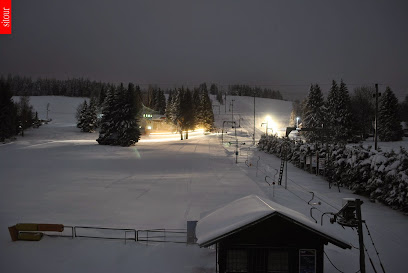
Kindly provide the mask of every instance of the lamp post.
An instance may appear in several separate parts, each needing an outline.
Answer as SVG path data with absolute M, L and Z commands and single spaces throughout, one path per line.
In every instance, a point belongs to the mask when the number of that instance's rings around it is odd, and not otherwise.
M 265 125 L 266 129 L 265 133 L 267 137 L 268 135 L 268 129 L 273 129 L 268 127 L 269 126 L 269 122 L 265 122 L 261 124 L 261 128 L 265 123 L 266 127 Z
M 296 128 L 299 128 L 299 121 L 300 117 L 296 117 Z
M 268 134 L 268 129 L 273 129 L 273 127 L 269 127 L 269 124 L 273 125 L 273 123 L 270 116 L 267 116 L 266 118 L 266 122 L 262 123 L 261 126 L 262 127 L 265 123 L 266 127 L 266 137 Z

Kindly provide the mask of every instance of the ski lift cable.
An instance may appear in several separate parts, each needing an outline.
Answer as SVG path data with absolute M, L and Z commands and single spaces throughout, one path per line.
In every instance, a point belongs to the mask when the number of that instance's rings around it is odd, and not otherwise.
M 302 190 L 304 193 L 309 194 L 310 192 L 311 191 L 302 186 L 298 183 L 297 183 L 292 179 L 289 178 L 290 181 L 294 183 L 293 184 L 299 187 L 299 190 Z M 318 198 L 320 200 L 324 203 L 335 209 L 336 211 L 340 210 L 340 209 L 331 204 L 325 200 L 321 197 L 320 197 L 315 194 L 314 193 L 314 197 Z M 304 199 L 300 197 L 296 194 L 288 189 L 288 191 L 289 191 L 297 197 L 304 201 L 309 205 L 312 205 Z M 324 212 L 317 208 L 316 209 L 323 214 Z M 267 175 L 267 173 L 261 170 L 261 172 Z
M 305 203 L 313 208 L 314 208 L 323 214 L 324 212 L 318 208 L 313 206 L 313 204 L 309 204 L 307 200 L 304 199 L 292 191 L 287 188 L 286 190 L 288 191 L 297 197 L 301 200 L 305 202 Z
M 328 260 L 334 268 L 338 271 L 342 273 L 346 273 L 342 271 L 336 267 L 328 256 L 326 252 L 324 251 L 323 251 Z M 356 273 L 360 272 L 360 270 L 359 270 L 354 273 Z
M 319 197 L 315 192 L 314 196 L 320 200 L 324 203 L 325 203 L 336 210 L 340 210 L 340 208 L 338 208 L 326 201 L 321 197 Z M 310 193 L 310 190 L 307 189 L 297 183 L 293 180 L 289 178 L 288 179 L 295 184 L 300 188 L 307 193 Z
M 374 265 L 370 255 L 365 245 L 366 244 L 363 244 L 364 248 L 365 251 L 369 259 L 371 265 L 375 273 L 378 273 Z
M 366 221 L 363 221 L 363 223 L 364 223 L 367 230 L 367 232 L 371 240 L 372 244 L 374 248 L 379 261 L 383 272 L 385 273 L 385 270 L 380 257 L 379 254 L 379 253 L 375 245 L 367 224 Z
M 308 205 L 311 206 L 317 210 L 321 213 L 323 214 L 324 212 L 318 208 L 315 207 L 306 200 L 299 196 L 299 195 L 288 189 L 287 190 L 298 198 L 303 201 Z M 289 180 L 293 182 L 293 184 L 300 188 L 298 189 L 300 190 L 306 193 L 306 194 L 310 194 L 310 191 L 308 190 L 304 187 L 297 183 L 291 179 L 289 177 Z M 337 210 L 339 210 L 339 209 L 332 205 L 328 203 L 328 202 L 317 196 L 315 196 L 319 199 L 330 206 Z M 266 176 L 268 176 L 268 173 L 263 171 L 264 170 L 260 169 L 258 170 Z M 266 164 L 265 166 L 267 166 Z M 266 180 L 266 177 L 265 178 Z
M 287 190 L 298 198 L 303 201 L 308 205 L 311 206 L 317 210 L 321 213 L 323 214 L 324 212 L 318 208 L 314 207 L 312 203 L 311 205 L 308 201 L 309 200 L 304 199 L 297 194 L 292 191 L 288 189 Z M 307 190 L 303 187 L 297 183 L 290 179 L 294 184 L 300 188 L 300 190 L 304 191 L 305 193 L 310 194 L 310 191 Z M 268 176 L 268 174 L 260 169 L 260 172 Z M 327 203 L 326 201 L 325 203 Z M 266 177 L 265 178 L 266 180 Z

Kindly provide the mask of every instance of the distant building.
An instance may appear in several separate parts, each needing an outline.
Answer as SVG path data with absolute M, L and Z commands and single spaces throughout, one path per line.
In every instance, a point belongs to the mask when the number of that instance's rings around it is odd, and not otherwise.
M 309 220 L 306 216 L 266 199 L 261 198 L 255 195 L 251 195 L 235 201 L 211 213 L 198 221 L 196 230 L 197 242 L 201 247 L 208 247 L 215 244 L 217 255 L 217 272 L 223 273 L 230 272 L 244 272 L 305 273 L 323 273 L 324 252 L 324 245 L 331 243 L 343 249 L 351 248 L 351 245 L 332 235 L 327 234 L 320 226 Z
M 173 132 L 175 131 L 175 127 L 167 122 L 166 118 L 163 114 L 161 116 L 159 112 L 145 106 L 143 106 L 141 117 L 139 122 L 141 133 L 144 134 L 156 133 L 165 132 Z

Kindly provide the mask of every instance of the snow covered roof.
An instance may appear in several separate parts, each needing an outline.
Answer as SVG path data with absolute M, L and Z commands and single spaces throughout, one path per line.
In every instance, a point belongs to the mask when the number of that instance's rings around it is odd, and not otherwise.
M 197 243 L 204 247 L 209 246 L 230 235 L 244 229 L 249 226 L 262 221 L 273 216 L 279 215 L 327 239 L 329 242 L 342 248 L 352 248 L 349 244 L 334 236 L 329 234 L 318 225 L 311 221 L 304 215 L 267 199 L 264 199 L 256 195 L 250 195 L 234 201 L 216 210 L 199 220 L 197 224 L 196 231 Z

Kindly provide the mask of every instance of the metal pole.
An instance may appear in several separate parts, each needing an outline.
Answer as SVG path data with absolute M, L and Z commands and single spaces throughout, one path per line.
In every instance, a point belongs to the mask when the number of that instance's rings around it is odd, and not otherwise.
M 225 121 L 223 122 L 222 131 L 222 145 L 223 143 L 223 133 Z
M 253 140 L 253 144 L 255 147 L 255 123 L 256 125 L 255 120 L 255 91 L 254 94 L 254 127 Z
M 48 122 L 48 115 L 50 103 L 47 103 L 46 108 L 46 119 Z
M 225 91 L 225 97 L 224 101 L 225 107 L 225 113 L 226 115 L 226 110 L 227 98 L 227 94 Z
M 234 100 L 234 99 L 231 100 L 232 110 L 232 121 L 234 121 L 233 107 L 234 105 L 233 106 Z
M 378 124 L 378 84 L 375 84 L 376 93 L 375 94 L 375 126 L 374 124 L 375 130 L 375 150 L 377 150 L 377 141 L 378 135 L 377 131 L 378 127 L 377 128 Z
M 285 159 L 285 189 L 287 189 L 287 166 L 288 168 L 286 157 Z
M 216 273 L 218 273 L 218 243 L 216 243 Z
M 236 165 L 238 162 L 238 141 L 236 131 L 236 124 L 234 121 L 235 125 L 234 128 L 235 126 L 235 132 L 236 146 Z
M 365 273 L 365 259 L 364 246 L 363 235 L 362 224 L 361 207 L 361 203 L 360 199 L 356 199 L 355 201 L 356 203 L 356 214 L 358 222 L 358 232 L 359 240 L 360 260 L 360 273 Z

